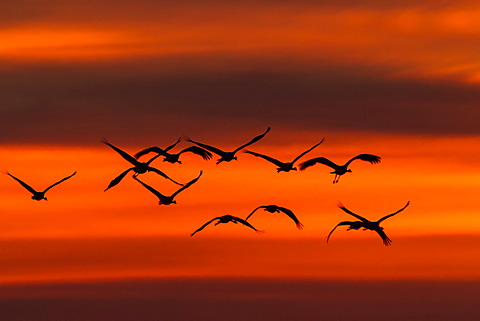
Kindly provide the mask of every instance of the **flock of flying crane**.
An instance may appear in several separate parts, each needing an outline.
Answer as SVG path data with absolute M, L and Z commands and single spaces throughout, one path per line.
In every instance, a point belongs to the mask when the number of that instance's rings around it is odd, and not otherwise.
M 202 175 L 203 171 L 195 178 L 185 184 L 179 183 L 160 170 L 149 165 L 161 155 L 166 162 L 181 164 L 180 157 L 182 153 L 192 153 L 200 156 L 205 160 L 210 160 L 215 152 L 220 157 L 215 164 L 237 160 L 236 153 L 260 140 L 271 130 L 269 126 L 264 133 L 259 135 L 232 151 L 228 152 L 206 144 L 198 142 L 186 137 L 185 140 L 194 144 L 174 154 L 169 152 L 183 139 L 181 137 L 173 144 L 163 149 L 156 146 L 142 150 L 133 156 L 113 145 L 104 138 L 100 142 L 110 147 L 132 165 L 111 181 L 105 191 L 119 184 L 129 172 L 133 171 L 132 177 L 146 189 L 158 197 L 159 205 L 168 205 L 176 202 L 174 199 L 177 195 L 197 182 Z M 343 221 L 337 224 L 330 232 L 327 237 L 327 241 L 338 226 L 348 226 L 347 231 L 352 229 L 357 230 L 361 229 L 375 231 L 381 238 L 384 245 L 388 246 L 392 242 L 385 233 L 380 225 L 381 222 L 401 212 L 408 206 L 409 202 L 402 208 L 391 214 L 387 215 L 376 221 L 371 221 L 349 210 L 339 202 L 338 207 L 348 214 L 358 219 L 358 221 Z M 298 229 L 302 229 L 303 225 L 291 210 L 277 205 L 263 205 L 256 208 L 244 219 L 230 215 L 219 216 L 212 219 L 193 232 L 191 236 L 202 230 L 210 224 L 216 221 L 215 225 L 232 222 L 236 224 L 240 223 L 258 232 L 264 232 L 255 228 L 248 220 L 259 209 L 272 213 L 283 213 L 293 220 Z M 381 158 L 375 155 L 367 154 L 359 154 L 342 165 L 337 164 L 324 157 L 318 157 L 310 159 L 299 164 L 299 169 L 304 170 L 318 163 L 325 165 L 333 169 L 334 178 L 333 183 L 337 184 L 341 176 L 352 171 L 348 167 L 354 160 L 360 160 L 375 164 L 380 163 Z M 182 186 L 171 195 L 164 195 L 138 178 L 139 175 L 147 172 L 153 172 L 176 184 Z M 269 156 L 248 150 L 244 152 L 261 158 L 277 166 L 277 173 L 282 172 L 296 171 L 295 163 L 301 158 L 324 142 L 324 138 L 322 140 L 296 157 L 290 162 L 283 162 Z M 76 172 L 51 185 L 42 191 L 38 191 L 10 173 L 4 172 L 15 180 L 26 189 L 33 194 L 31 198 L 38 201 L 47 199 L 44 194 L 55 186 L 73 177 Z M 157 153 L 146 162 L 140 162 L 139 158 L 150 153 Z

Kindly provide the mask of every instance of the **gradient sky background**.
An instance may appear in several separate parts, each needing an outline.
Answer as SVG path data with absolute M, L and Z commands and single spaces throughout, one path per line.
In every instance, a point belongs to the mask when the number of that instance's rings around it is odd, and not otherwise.
M 77 176 L 48 192 L 49 201 L 34 202 L 23 188 L 7 176 L 0 177 L 1 202 L 0 207 L 0 301 L 10 320 L 131 320 L 140 315 L 145 320 L 214 320 L 251 320 L 253 314 L 264 320 L 289 320 L 300 315 L 300 320 L 405 320 L 478 320 L 479 312 L 472 300 L 480 279 L 480 198 L 480 161 L 476 147 L 480 145 L 480 65 L 479 61 L 480 5 L 474 1 L 262 1 L 116 1 L 19 1 L 0 4 L 0 169 L 7 170 L 39 190 L 77 170 Z M 178 196 L 176 205 L 158 206 L 156 198 L 128 177 L 106 193 L 102 190 L 129 164 L 99 140 L 103 137 L 131 154 L 154 144 L 164 148 L 183 135 L 227 150 L 233 149 L 263 132 L 268 125 L 273 130 L 249 149 L 288 161 L 325 137 L 325 142 L 305 158 L 324 156 L 340 163 L 361 152 L 381 155 L 382 164 L 353 163 L 352 170 L 335 185 L 327 167 L 318 165 L 303 172 L 276 173 L 274 165 L 240 152 L 238 161 L 216 165 L 191 155 L 183 155 L 183 164 L 153 163 L 175 179 L 185 183 L 205 171 L 199 182 Z M 324 238 L 335 224 L 351 218 L 336 207 L 337 200 L 356 213 L 375 220 L 402 207 L 409 199 L 411 207 L 383 224 L 394 245 L 386 248 L 376 233 L 338 229 L 327 246 Z M 191 239 L 188 235 L 212 217 L 228 214 L 244 217 L 259 205 L 275 204 L 292 209 L 306 227 L 300 232 L 287 217 L 260 212 L 250 221 L 265 235 L 231 224 L 209 227 Z M 168 195 L 177 187 L 151 173 L 142 179 Z

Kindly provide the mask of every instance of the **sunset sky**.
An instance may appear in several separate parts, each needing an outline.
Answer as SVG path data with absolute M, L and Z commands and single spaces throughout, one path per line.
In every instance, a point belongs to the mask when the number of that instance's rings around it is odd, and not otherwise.
M 146 303 L 145 320 L 181 320 L 195 316 L 197 320 L 211 320 L 215 309 L 204 306 L 224 302 L 220 315 L 225 321 L 240 310 L 234 304 L 244 302 L 253 312 L 262 309 L 254 301 L 259 298 L 266 311 L 261 320 L 290 320 L 302 308 L 302 320 L 335 319 L 322 308 L 362 299 L 355 291 L 361 289 L 370 300 L 361 314 L 340 313 L 338 320 L 397 320 L 385 310 L 374 312 L 375 304 L 386 304 L 377 291 L 395 294 L 398 320 L 454 320 L 462 310 L 463 321 L 480 317 L 464 293 L 480 281 L 480 126 L 480 47 L 480 4 L 476 1 L 395 0 L 391 1 L 223 1 L 91 1 L 21 0 L 0 3 L 0 170 L 7 171 L 40 190 L 77 170 L 77 175 L 48 191 L 48 201 L 32 201 L 28 192 L 6 174 L 0 176 L 0 305 L 11 306 L 9 320 L 130 320 L 128 315 Z M 183 184 L 204 171 L 198 182 L 177 196 L 177 204 L 159 207 L 157 198 L 128 176 L 118 185 L 104 193 L 108 183 L 130 165 L 113 150 L 100 142 L 102 137 L 131 154 L 150 146 L 166 147 L 182 136 L 231 151 L 271 127 L 271 132 L 248 149 L 288 162 L 325 137 L 324 143 L 300 160 L 323 156 L 341 164 L 361 152 L 382 156 L 380 165 L 356 161 L 335 186 L 330 168 L 320 164 L 303 171 L 276 174 L 275 165 L 239 151 L 238 160 L 217 165 L 192 154 L 182 154 L 183 165 L 156 161 L 151 164 Z M 354 219 L 336 207 L 339 200 L 352 211 L 375 221 L 411 202 L 406 210 L 381 224 L 394 244 L 385 248 L 376 232 L 337 228 L 327 245 L 326 236 L 337 223 Z M 244 218 L 259 205 L 275 204 L 291 209 L 306 227 L 300 232 L 286 215 L 258 212 L 249 220 L 263 235 L 237 224 L 210 225 L 190 239 L 190 233 L 212 218 L 228 214 Z M 151 172 L 140 178 L 166 195 L 174 192 L 178 187 Z M 96 306 L 105 300 L 127 311 L 121 317 Z M 54 316 L 35 308 L 43 300 L 64 312 Z M 88 306 L 85 319 L 69 316 L 69 306 Z M 407 293 L 413 292 L 418 300 L 430 299 L 424 306 L 413 306 Z M 170 311 L 186 302 L 192 311 L 177 315 Z M 162 316 L 154 306 L 159 301 L 170 317 Z M 249 314 L 236 314 L 239 320 L 251 320 Z M 174 152 L 191 145 L 182 140 Z M 285 314 L 274 309 L 281 301 Z M 318 293 L 333 290 L 330 298 Z M 443 303 L 444 311 L 434 309 Z

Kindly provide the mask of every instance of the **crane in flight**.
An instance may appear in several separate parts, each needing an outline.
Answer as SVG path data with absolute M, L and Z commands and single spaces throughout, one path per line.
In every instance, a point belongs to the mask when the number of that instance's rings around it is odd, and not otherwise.
M 381 222 L 403 211 L 410 203 L 409 200 L 404 207 L 397 211 L 391 214 L 386 215 L 377 221 L 371 221 L 359 215 L 352 212 L 345 207 L 342 203 L 338 202 L 338 207 L 348 214 L 353 216 L 360 221 L 344 221 L 337 224 L 330 232 L 327 237 L 327 244 L 331 235 L 338 226 L 346 225 L 350 227 L 348 227 L 347 231 L 352 229 L 357 230 L 361 228 L 364 230 L 371 230 L 376 232 L 381 238 L 385 246 L 389 246 L 392 242 L 384 232 L 384 228 L 380 226 Z
M 248 222 L 247 221 L 237 217 L 231 215 L 227 215 L 216 217 L 207 222 L 195 231 L 189 236 L 191 236 L 195 235 L 198 232 L 202 230 L 208 225 L 216 220 L 215 226 L 221 223 L 227 223 L 232 222 L 235 224 L 240 223 L 243 225 L 252 229 L 258 233 L 264 233 L 264 231 L 258 230 L 252 225 Z
M 173 154 L 168 152 L 177 145 L 181 140 L 181 136 L 177 141 L 177 142 L 163 149 L 157 146 L 150 147 L 140 151 L 134 155 L 134 158 L 137 159 L 144 155 L 149 154 L 147 153 L 153 152 L 159 154 L 164 157 L 164 161 L 172 163 L 177 163 L 181 164 L 182 163 L 179 159 L 181 154 L 188 152 L 201 156 L 205 160 L 210 160 L 212 156 L 210 152 L 203 148 L 196 146 L 192 146 L 182 149 L 179 153 Z
M 305 169 L 318 163 L 331 167 L 334 171 L 330 173 L 335 175 L 333 182 L 334 184 L 338 182 L 341 176 L 348 172 L 353 172 L 347 167 L 355 160 L 359 160 L 366 161 L 372 164 L 380 163 L 381 157 L 375 155 L 367 154 L 360 154 L 348 160 L 344 165 L 338 165 L 328 159 L 324 157 L 320 157 L 311 159 L 304 162 L 299 165 L 301 171 L 305 170 Z
M 298 219 L 293 212 L 289 209 L 275 205 L 262 205 L 264 206 L 259 206 L 250 213 L 245 220 L 246 222 L 257 210 L 262 209 L 265 211 L 272 213 L 281 213 L 281 212 L 285 214 L 293 220 L 299 230 L 303 229 L 303 225 Z
M 159 205 L 163 205 L 176 204 L 176 202 L 174 199 L 178 194 L 193 184 L 198 181 L 198 180 L 201 176 L 203 172 L 204 171 L 200 171 L 200 173 L 197 177 L 186 184 L 180 188 L 175 192 L 172 195 L 168 196 L 162 194 L 152 187 L 140 180 L 135 176 L 134 175 L 134 179 L 144 186 L 144 187 L 155 195 L 156 195 L 159 200 Z
M 290 162 L 282 162 L 272 157 L 262 154 L 246 150 L 245 152 L 255 156 L 258 157 L 262 158 L 278 166 L 277 171 L 277 173 L 282 172 L 280 171 L 288 172 L 292 170 L 297 170 L 296 166 L 295 168 L 294 165 L 295 161 L 296 162 L 302 157 L 314 149 L 321 144 L 324 140 L 323 138 L 321 141 L 299 155 L 294 159 Z
M 191 142 L 203 148 L 220 156 L 220 160 L 219 158 L 216 163 L 217 165 L 222 162 L 228 162 L 233 160 L 237 160 L 237 158 L 235 154 L 242 149 L 258 141 L 264 137 L 270 130 L 269 126 L 264 133 L 255 137 L 248 142 L 240 146 L 234 150 L 230 152 L 227 152 L 215 147 L 195 141 L 187 137 L 185 141 Z
M 162 154 L 159 154 L 153 157 L 146 162 L 139 162 L 133 157 L 129 154 L 117 147 L 111 144 L 104 138 L 102 138 L 101 142 L 109 146 L 119 154 L 126 160 L 134 166 L 129 168 L 112 180 L 104 191 L 106 191 L 119 183 L 130 171 L 134 171 L 134 176 L 135 178 L 138 174 L 142 174 L 148 172 L 154 172 L 178 185 L 183 185 L 170 178 L 170 177 L 158 169 L 150 166 L 150 164 Z
M 49 200 L 45 197 L 45 193 L 52 188 L 57 185 L 63 182 L 64 181 L 69 179 L 76 174 L 76 171 L 72 174 L 60 180 L 46 188 L 45 190 L 41 191 L 37 191 L 34 189 L 29 185 L 18 178 L 14 176 L 7 171 L 5 174 L 11 177 L 19 183 L 26 189 L 33 194 L 31 198 L 33 200 L 38 200 L 36 201 L 45 200 Z

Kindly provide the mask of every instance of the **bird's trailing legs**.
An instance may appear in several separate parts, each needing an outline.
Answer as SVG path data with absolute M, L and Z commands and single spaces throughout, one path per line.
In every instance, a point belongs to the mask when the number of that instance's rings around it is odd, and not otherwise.
M 341 175 L 336 174 L 335 172 L 331 172 L 331 174 L 335 174 L 333 182 L 333 184 L 339 183 L 338 182 Z

